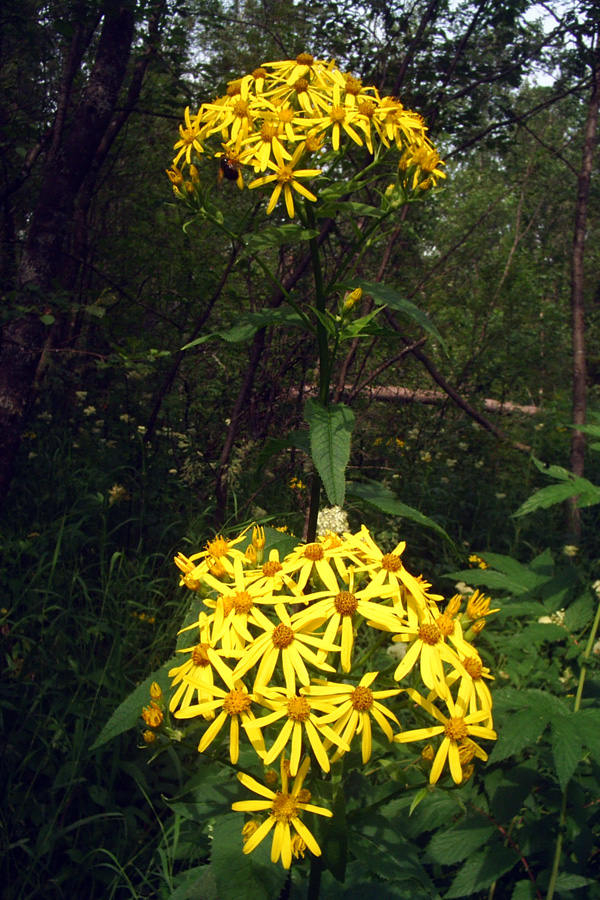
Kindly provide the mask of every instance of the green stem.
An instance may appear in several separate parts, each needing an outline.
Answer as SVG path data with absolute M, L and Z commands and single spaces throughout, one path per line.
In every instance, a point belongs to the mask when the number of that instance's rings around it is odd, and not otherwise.
M 328 407 L 331 370 L 327 332 L 321 321 L 317 319 L 316 330 L 319 358 L 319 401 L 324 407 Z M 316 307 L 318 311 L 324 313 L 326 308 L 326 297 L 318 243 L 316 238 L 311 238 L 309 242 L 315 287 Z M 307 542 L 315 541 L 321 489 L 321 479 L 316 469 L 313 474 L 307 532 Z M 312 208 L 308 202 L 304 208 L 307 223 L 310 229 L 315 229 L 315 216 Z
M 308 888 L 307 893 L 307 900 L 318 900 L 320 889 L 321 874 L 323 869 L 322 864 L 321 857 L 312 856 Z
M 546 900 L 552 900 L 556 887 L 560 864 L 567 811 L 567 799 L 568 785 L 566 785 L 563 794 L 561 809 L 559 819 L 558 831 L 553 862 Z M 583 657 L 577 690 L 574 705 L 574 712 L 579 711 L 587 667 L 585 661 L 589 659 L 600 624 L 600 598 L 599 600 L 595 617 Z

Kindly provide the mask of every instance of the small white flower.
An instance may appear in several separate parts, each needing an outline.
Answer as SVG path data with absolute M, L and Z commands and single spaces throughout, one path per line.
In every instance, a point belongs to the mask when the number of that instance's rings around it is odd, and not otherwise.
M 318 514 L 317 521 L 317 536 L 322 537 L 331 532 L 337 534 L 341 534 L 350 530 L 347 514 L 340 506 L 333 506 L 333 507 L 321 509 Z
M 91 416 L 96 414 L 96 407 L 92 405 L 90 405 L 83 409 L 83 414 L 86 416 Z
M 86 400 L 88 393 L 87 391 L 76 391 L 75 394 L 76 398 L 78 402 L 82 403 Z
M 575 545 L 569 545 L 564 545 L 562 551 L 565 556 L 569 558 L 575 558 L 579 552 L 579 547 Z
M 473 587 L 469 586 L 463 581 L 459 581 L 459 582 L 455 584 L 455 589 L 459 594 L 463 595 L 469 595 L 473 594 L 475 590 Z

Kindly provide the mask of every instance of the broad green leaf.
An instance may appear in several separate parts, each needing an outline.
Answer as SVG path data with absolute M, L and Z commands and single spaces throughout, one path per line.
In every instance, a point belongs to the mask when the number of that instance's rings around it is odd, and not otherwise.
M 532 456 L 532 460 L 537 469 L 543 474 L 556 480 L 563 481 L 567 481 L 571 480 L 575 477 L 571 471 L 561 466 L 547 464 L 540 460 Z
M 559 874 L 556 883 L 556 891 L 570 891 L 596 884 L 598 883 L 594 880 L 577 874 L 566 873 L 564 872 Z
M 481 817 L 473 819 L 468 819 L 446 830 L 442 830 L 435 835 L 430 842 L 427 849 L 429 853 L 436 862 L 447 865 L 453 865 L 463 860 L 489 840 L 496 832 L 497 828 Z
M 569 720 L 574 731 L 582 742 L 589 750 L 595 760 L 600 762 L 600 709 L 594 708 L 579 710 L 571 715 Z
M 258 253 L 271 247 L 276 247 L 291 244 L 299 244 L 303 242 L 308 241 L 318 236 L 318 231 L 313 229 L 307 229 L 299 225 L 291 224 L 276 226 L 268 226 L 264 228 L 258 233 L 250 235 L 246 238 L 244 255 Z
M 243 853 L 243 845 L 242 830 L 244 819 L 238 812 L 217 817 L 214 824 L 211 863 L 218 891 L 219 900 L 272 900 L 280 895 L 287 874 L 280 863 L 276 866 L 270 863 L 268 855 L 272 840 L 272 832 L 249 856 Z
M 507 576 L 511 580 L 520 584 L 527 588 L 528 590 L 532 590 L 542 584 L 546 581 L 546 576 L 537 573 L 527 566 L 508 556 L 490 552 L 483 552 L 479 554 L 484 561 L 488 563 L 491 568 Z
M 474 587 L 486 587 L 490 589 L 505 591 L 511 594 L 518 595 L 527 593 L 530 589 L 519 581 L 510 578 L 503 573 L 497 572 L 491 569 L 467 569 L 451 572 L 443 577 L 457 581 L 462 581 Z
M 531 880 L 523 880 L 516 883 L 512 894 L 510 900 L 534 900 L 536 895 L 535 886 Z
M 584 628 L 590 621 L 594 615 L 595 605 L 589 594 L 585 594 L 569 605 L 565 611 L 564 624 L 567 629 L 572 632 Z
M 582 757 L 582 744 L 571 723 L 572 716 L 561 716 L 552 719 L 552 750 L 558 779 L 562 790 L 564 791 Z
M 391 881 L 397 880 L 407 887 L 412 883 L 430 890 L 432 898 L 439 896 L 431 879 L 419 861 L 416 849 L 403 837 L 401 829 L 393 821 L 389 822 L 381 816 L 365 815 L 359 829 L 351 832 L 350 845 L 353 853 L 362 863 L 366 870 Z
M 212 869 L 210 865 L 204 865 L 190 868 L 182 875 L 176 879 L 179 883 L 173 892 L 169 895 L 168 900 L 218 900 L 217 889 Z
M 92 750 L 99 748 L 117 736 L 134 727 L 137 723 L 141 716 L 142 708 L 150 704 L 150 686 L 155 680 L 161 687 L 166 698 L 170 693 L 170 680 L 167 672 L 175 665 L 181 662 L 181 657 L 173 657 L 170 661 L 154 672 L 139 685 L 134 690 L 113 713 L 90 748 Z
M 305 404 L 305 418 L 310 427 L 311 454 L 326 491 L 329 502 L 333 505 L 343 506 L 345 497 L 345 470 L 349 460 L 351 435 L 355 419 L 354 414 L 350 408 L 343 404 L 337 404 L 326 407 L 310 397 Z
M 288 326 L 301 327 L 311 332 L 311 328 L 305 319 L 288 306 L 272 308 L 265 308 L 253 313 L 248 313 L 240 317 L 234 326 L 228 329 L 222 329 L 199 337 L 184 346 L 181 350 L 186 350 L 205 343 L 218 337 L 230 343 L 249 341 L 257 331 L 264 327 L 283 324 Z
M 535 623 L 528 626 L 521 632 L 509 639 L 510 648 L 525 648 L 543 644 L 548 641 L 552 642 L 557 641 L 565 641 L 569 637 L 567 630 L 563 626 L 553 623 Z
M 434 336 L 445 348 L 445 344 L 441 335 L 435 326 L 423 311 L 410 301 L 405 298 L 393 288 L 387 285 L 354 279 L 350 282 L 353 289 L 359 287 L 363 289 L 364 293 L 369 294 L 378 305 L 382 305 L 401 313 L 414 321 L 426 332 Z
M 571 480 L 548 486 L 540 489 L 530 496 L 512 516 L 517 517 L 524 516 L 538 509 L 545 509 L 562 502 L 571 497 L 579 495 L 577 506 L 581 508 L 600 503 L 600 489 L 584 478 L 573 478 Z
M 347 490 L 349 495 L 360 498 L 375 508 L 387 514 L 407 518 L 423 526 L 434 530 L 451 543 L 450 537 L 440 525 L 420 512 L 398 500 L 391 490 L 375 482 L 368 483 L 364 482 L 352 482 L 347 484 Z
M 528 709 L 516 712 L 505 718 L 498 733 L 498 739 L 490 756 L 490 762 L 497 762 L 517 754 L 525 747 L 535 743 L 548 724 L 550 718 L 542 712 Z
M 447 898 L 463 898 L 486 888 L 519 863 L 518 853 L 507 847 L 497 845 L 473 856 L 463 863 L 449 890 L 443 897 Z

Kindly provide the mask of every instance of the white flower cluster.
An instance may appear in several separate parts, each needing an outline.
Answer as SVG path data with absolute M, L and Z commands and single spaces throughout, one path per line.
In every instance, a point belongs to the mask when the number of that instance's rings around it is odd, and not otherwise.
M 564 609 L 559 609 L 554 613 L 549 616 L 543 616 L 538 619 L 538 623 L 547 624 L 551 624 L 564 625 L 565 611 Z
M 323 537 L 330 533 L 341 534 L 350 530 L 347 514 L 343 511 L 341 507 L 336 505 L 332 507 L 321 509 L 318 514 L 317 523 L 317 537 Z

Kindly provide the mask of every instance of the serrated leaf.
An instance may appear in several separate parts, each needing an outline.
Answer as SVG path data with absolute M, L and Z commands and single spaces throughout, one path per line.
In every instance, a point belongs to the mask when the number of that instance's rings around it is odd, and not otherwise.
M 141 716 L 142 708 L 150 704 L 150 687 L 153 681 L 157 682 L 161 687 L 165 696 L 168 696 L 170 689 L 170 680 L 167 672 L 175 665 L 181 662 L 181 657 L 173 657 L 170 661 L 154 672 L 139 685 L 135 689 L 121 704 L 113 713 L 102 729 L 99 735 L 89 749 L 94 751 L 114 738 L 135 726 Z
M 378 305 L 382 305 L 401 313 L 414 321 L 426 332 L 432 335 L 445 347 L 445 343 L 441 335 L 435 326 L 429 319 L 426 314 L 410 301 L 405 298 L 393 288 L 387 285 L 354 279 L 351 283 L 352 288 L 362 287 L 364 293 L 369 294 Z
M 326 407 L 309 397 L 305 405 L 305 418 L 310 427 L 311 454 L 326 491 L 329 502 L 333 505 L 343 506 L 345 497 L 345 470 L 349 460 L 351 435 L 355 420 L 354 414 L 350 408 L 343 404 L 337 404 Z
M 535 886 L 531 880 L 524 880 L 516 883 L 512 894 L 510 900 L 534 900 L 535 896 Z
M 517 595 L 527 593 L 530 589 L 519 581 L 514 580 L 505 574 L 489 569 L 467 569 L 451 572 L 443 577 L 456 581 L 462 581 L 475 587 L 486 587 L 493 590 L 498 590 Z
M 211 863 L 217 886 L 219 900 L 272 900 L 280 895 L 287 874 L 280 864 L 276 866 L 270 863 L 267 853 L 272 839 L 269 835 L 250 856 L 243 853 L 243 841 L 241 831 L 243 824 L 243 817 L 235 813 L 217 817 L 214 824 Z
M 593 484 L 587 479 L 573 475 L 570 471 L 562 467 L 546 465 L 533 457 L 534 463 L 540 472 L 558 481 L 560 483 L 541 488 L 529 497 L 513 515 L 517 517 L 525 515 L 542 508 L 547 508 L 579 494 L 576 507 L 582 508 L 600 503 L 600 488 Z
M 377 483 L 350 482 L 347 486 L 348 495 L 360 498 L 375 508 L 387 514 L 407 518 L 423 526 L 434 530 L 450 542 L 450 538 L 442 527 L 433 520 L 411 507 L 398 500 L 391 490 Z
M 441 831 L 434 836 L 427 847 L 428 852 L 436 862 L 446 865 L 453 865 L 461 861 L 478 849 L 496 833 L 496 827 L 478 817 L 477 819 L 468 819 L 446 830 Z
M 490 762 L 497 762 L 517 754 L 526 747 L 536 742 L 546 727 L 549 721 L 549 716 L 542 712 L 528 709 L 516 712 L 504 720 L 502 727 L 499 731 L 498 739 L 490 756 Z
M 573 730 L 571 722 L 572 716 L 561 716 L 552 720 L 552 750 L 558 779 L 562 790 L 564 791 L 582 757 L 582 745 L 577 733 Z
M 519 862 L 519 856 L 514 850 L 501 846 L 495 846 L 481 853 L 475 855 L 463 863 L 459 872 L 444 898 L 462 898 L 488 887 Z
M 594 604 L 589 594 L 585 594 L 567 607 L 564 618 L 564 626 L 570 631 L 576 631 L 585 627 L 591 619 L 594 613 Z
M 217 900 L 217 890 L 215 880 L 210 865 L 203 865 L 190 868 L 183 875 L 178 878 L 179 884 L 169 896 L 168 900 Z
M 563 872 L 558 875 L 556 882 L 556 891 L 569 891 L 595 884 L 598 883 L 593 879 L 588 878 L 576 874 L 566 873 Z
M 289 224 L 277 226 L 268 226 L 264 228 L 258 233 L 246 237 L 245 248 L 244 255 L 260 252 L 271 247 L 276 247 L 308 241 L 318 236 L 318 231 L 314 229 L 307 229 L 299 225 Z
M 600 762 L 600 709 L 584 709 L 573 713 L 569 720 L 574 731 L 582 742 L 589 750 L 596 760 Z
M 439 896 L 432 881 L 420 862 L 415 848 L 405 840 L 399 828 L 393 827 L 393 823 L 377 815 L 371 815 L 361 823 L 360 830 L 351 832 L 350 844 L 353 853 L 362 863 L 365 869 L 389 881 L 398 880 L 408 887 L 413 882 L 429 890 L 432 898 Z
M 545 575 L 534 571 L 530 567 L 523 564 L 511 557 L 497 553 L 487 552 L 483 552 L 479 555 L 492 569 L 505 575 L 512 581 L 527 588 L 528 590 L 532 590 L 544 583 L 547 579 Z

